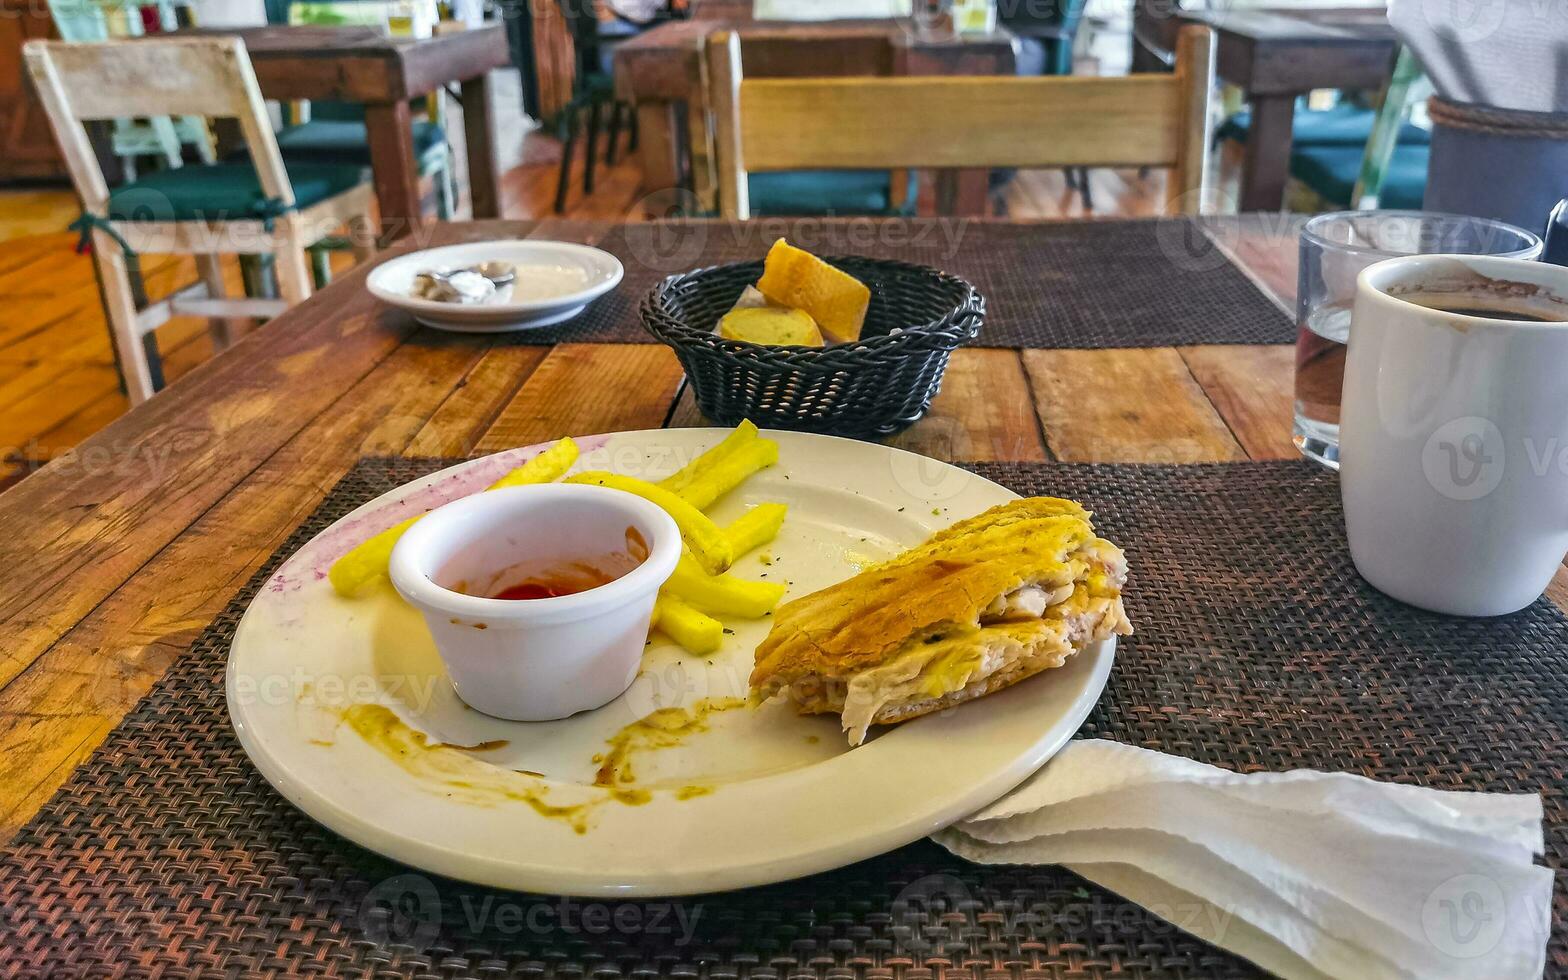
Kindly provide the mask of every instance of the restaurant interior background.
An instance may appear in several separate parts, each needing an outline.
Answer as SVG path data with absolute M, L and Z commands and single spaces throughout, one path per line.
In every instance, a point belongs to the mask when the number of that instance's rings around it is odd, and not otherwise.
M 80 212 L 49 127 L 24 79 L 19 47 L 28 38 L 60 36 L 46 0 L 3 0 L 6 16 L 0 20 L 0 247 L 0 299 L 6 312 L 0 335 L 0 486 L 8 485 L 78 443 L 126 410 L 90 260 L 76 251 L 77 235 L 65 229 Z M 615 151 L 601 134 L 591 193 L 584 186 L 586 155 L 579 144 L 568 180 L 561 177 L 560 119 L 593 98 L 574 85 L 576 73 L 567 24 L 554 2 L 533 2 L 525 19 L 512 4 L 487 12 L 509 20 L 513 66 L 494 71 L 491 81 L 501 214 L 512 219 L 553 215 L 634 221 L 648 214 L 638 153 L 630 149 L 631 108 L 627 106 Z M 1087 189 L 1079 189 L 1074 172 L 1058 170 L 1021 171 L 993 181 L 987 211 L 1019 219 L 1135 217 L 1159 214 L 1164 207 L 1162 170 L 1097 168 L 1086 171 Z M 1134 0 L 1063 1 L 1069 13 L 1066 39 L 1040 41 L 1018 33 L 1019 72 L 1047 70 L 1047 56 L 1075 74 L 1121 75 L 1132 69 Z M 1214 185 L 1220 201 L 1236 201 L 1248 119 L 1243 91 L 1231 85 L 1221 100 Z M 199 0 L 195 3 L 137 7 L 149 29 L 157 29 L 156 15 L 208 27 L 268 23 L 269 11 L 262 0 Z M 213 354 L 205 320 L 177 316 L 156 331 L 165 375 L 170 383 Z M 1365 130 L 1371 113 L 1359 107 L 1377 92 L 1318 90 L 1303 98 L 1315 110 L 1324 110 L 1325 124 Z M 482 17 L 486 11 L 442 8 L 416 18 L 417 1 L 344 3 L 371 10 L 394 30 L 433 30 L 430 17 Z M 157 299 L 198 278 L 192 259 L 147 255 L 141 264 L 150 298 Z M 448 146 L 463 147 L 463 117 L 450 94 L 439 92 L 430 118 L 439 118 Z M 470 215 L 465 153 L 453 154 L 456 217 Z M 333 3 L 293 4 L 294 22 L 339 22 L 327 14 Z M 1343 152 L 1335 160 L 1339 175 L 1316 174 L 1331 194 L 1346 195 Z M 1293 179 L 1291 193 L 1297 206 L 1319 206 L 1315 189 Z M 424 176 L 420 186 L 425 205 L 434 211 L 440 176 Z M 233 291 L 243 286 L 240 267 L 232 257 L 223 260 Z M 1057 4 L 1030 1 L 1051 19 L 1062 18 Z M 155 154 L 141 157 L 143 170 L 160 166 Z M 615 30 L 604 48 L 624 40 L 624 31 Z M 345 252 L 332 259 L 340 269 L 351 261 Z M 693 6 L 722 4 L 727 0 L 692 0 Z M 270 105 L 275 121 L 289 108 Z M 109 18 L 111 35 L 126 29 Z M 601 8 L 601 19 L 622 27 Z M 526 21 L 528 38 L 514 26 Z M 289 19 L 272 10 L 272 22 Z M 600 127 L 610 128 L 607 109 Z

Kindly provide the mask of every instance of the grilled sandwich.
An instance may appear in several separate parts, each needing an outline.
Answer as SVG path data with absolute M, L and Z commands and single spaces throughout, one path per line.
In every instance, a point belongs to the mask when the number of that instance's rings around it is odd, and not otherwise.
M 851 744 L 861 744 L 872 725 L 896 723 L 975 699 L 1062 664 L 1088 644 L 1132 631 L 1120 598 L 1128 567 L 1121 549 L 1095 534 L 1089 513 L 1074 501 L 1040 497 L 1013 501 L 945 529 L 913 549 L 838 584 L 780 606 L 771 633 L 758 648 L 750 682 L 754 701 L 787 694 L 801 713 L 838 713 Z

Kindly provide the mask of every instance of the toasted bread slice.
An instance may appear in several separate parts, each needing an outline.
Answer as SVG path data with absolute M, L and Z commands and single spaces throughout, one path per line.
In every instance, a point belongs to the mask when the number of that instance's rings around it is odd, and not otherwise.
M 846 343 L 859 340 L 869 306 L 871 291 L 856 278 L 830 265 L 810 253 L 790 245 L 783 239 L 778 239 L 768 251 L 762 276 L 756 286 L 772 303 L 789 308 L 800 309 L 811 315 L 821 330 L 837 342 Z
M 719 337 L 766 345 L 791 345 L 823 348 L 825 340 L 814 319 L 804 310 L 767 306 L 758 308 L 741 308 L 730 311 L 720 321 L 718 331 Z

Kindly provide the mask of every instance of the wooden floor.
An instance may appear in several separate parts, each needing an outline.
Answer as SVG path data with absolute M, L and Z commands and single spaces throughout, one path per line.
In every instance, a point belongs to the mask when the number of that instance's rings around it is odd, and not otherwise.
M 75 236 L 60 230 L 76 215 L 76 203 L 67 189 L 0 191 L 0 426 L 0 487 L 9 485 L 112 421 L 129 407 L 118 387 L 113 355 L 99 302 L 90 257 L 74 252 Z M 560 144 L 536 132 L 509 149 L 514 165 L 503 173 L 503 215 L 520 219 L 551 214 Z M 640 173 L 635 163 L 624 156 L 615 166 L 598 165 L 595 194 L 583 195 L 580 163 L 566 211 L 570 217 L 641 221 Z M 1073 217 L 1086 215 L 1080 195 L 1069 189 L 1059 171 L 1022 172 L 998 193 L 998 211 L 1016 218 Z M 1092 196 L 1099 216 L 1140 216 L 1157 213 L 1163 177 L 1158 172 L 1142 180 L 1134 172 L 1092 171 Z M 170 384 L 212 355 L 204 320 L 176 319 L 157 331 Z M 143 259 L 150 297 L 157 298 L 197 279 L 190 259 L 147 255 Z M 231 262 L 230 275 L 238 288 L 238 270 Z

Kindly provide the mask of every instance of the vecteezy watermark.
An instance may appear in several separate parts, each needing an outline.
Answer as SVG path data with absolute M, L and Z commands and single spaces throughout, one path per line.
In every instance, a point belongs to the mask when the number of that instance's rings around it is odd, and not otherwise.
M 899 891 L 889 910 L 892 939 L 899 954 L 933 955 L 948 948 L 967 949 L 975 932 L 991 934 L 1017 945 L 1107 930 L 1117 934 L 1140 933 L 1168 934 L 1181 930 L 1221 943 L 1234 917 L 1234 910 L 1196 899 L 1190 902 L 1137 904 L 1108 893 L 1081 887 L 1068 893 L 1012 888 L 1000 891 L 969 883 L 953 875 L 937 874 L 917 878 Z
M 1503 479 L 1507 456 L 1503 434 L 1493 421 L 1475 415 L 1452 420 L 1439 427 L 1428 437 L 1421 454 L 1421 464 L 1428 483 L 1442 495 L 1456 501 L 1473 501 L 1486 496 L 1496 489 Z
M 1461 874 L 1447 879 L 1431 892 L 1423 904 L 1421 915 L 1422 929 L 1429 941 L 1443 954 L 1460 959 L 1473 959 L 1490 953 L 1500 942 L 1506 930 L 1507 914 L 1505 895 L 1497 882 L 1483 875 Z
M 1207 188 L 1185 192 L 1169 202 L 1155 229 L 1156 240 L 1161 252 L 1176 269 L 1185 272 L 1206 272 L 1224 267 L 1242 235 L 1244 226 L 1233 220 L 1206 222 L 1191 216 L 1207 214 L 1233 214 L 1238 208 L 1236 199 L 1218 190 Z M 1285 216 L 1259 215 L 1252 220 L 1274 223 L 1263 228 L 1264 236 L 1271 242 L 1283 237 L 1295 238 L 1296 231 Z
M 671 945 L 682 946 L 693 943 L 704 906 L 673 902 L 593 902 L 561 897 L 526 900 L 452 886 L 453 894 L 443 896 L 433 880 L 418 874 L 405 872 L 373 885 L 360 904 L 358 922 L 365 937 L 378 945 L 425 949 L 433 946 L 445 927 L 470 934 L 507 937 L 532 936 L 626 937 L 645 936 L 668 937 Z
M 1488 39 L 1501 30 L 1508 15 L 1508 8 L 1512 3 L 1522 7 L 1531 5 L 1520 0 L 1419 0 L 1419 6 L 1431 26 L 1459 43 L 1472 43 Z M 1555 5 L 1558 0 L 1548 0 Z
M 1568 476 L 1568 442 L 1554 436 L 1543 439 L 1529 437 L 1509 441 L 1493 421 L 1479 416 L 1464 416 L 1440 425 L 1426 440 L 1420 456 L 1423 472 L 1430 485 L 1442 495 L 1456 501 L 1473 501 L 1486 497 L 1500 486 L 1509 467 L 1523 465 L 1529 477 L 1540 479 L 1553 475 Z
M 404 946 L 419 949 L 427 948 L 439 935 L 442 918 L 442 903 L 434 884 L 427 877 L 411 873 L 390 877 L 371 888 L 359 907 L 359 925 L 366 937 L 379 946 Z
M 934 417 L 927 420 L 927 431 L 930 436 L 930 450 L 937 459 L 918 454 L 895 451 L 888 456 L 891 476 L 894 484 L 911 497 L 936 505 L 944 503 L 960 495 L 976 482 L 970 474 L 938 459 L 972 459 L 971 442 L 967 429 L 956 420 Z
M 438 693 L 447 689 L 445 676 L 435 671 L 420 673 L 371 672 L 336 673 L 332 672 L 308 672 L 298 664 L 285 673 L 237 673 L 232 680 L 231 696 L 235 703 L 246 706 L 296 704 L 310 708 L 337 709 L 389 699 L 400 702 L 413 711 L 420 712 L 430 709 Z

